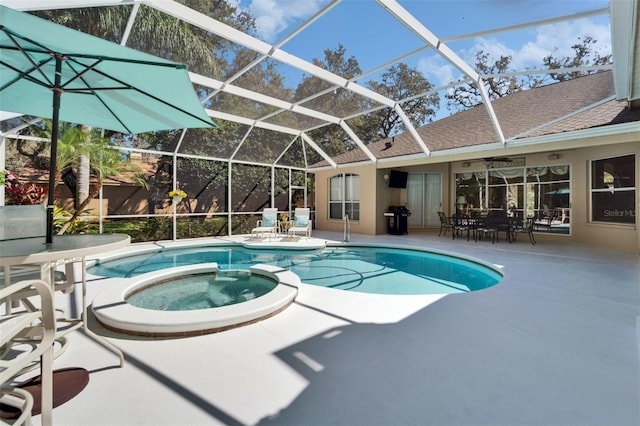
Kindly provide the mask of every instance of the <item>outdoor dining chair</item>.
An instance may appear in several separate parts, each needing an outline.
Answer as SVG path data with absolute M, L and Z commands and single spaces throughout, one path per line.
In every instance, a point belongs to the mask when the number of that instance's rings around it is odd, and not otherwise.
M 448 230 L 452 232 L 453 232 L 453 223 L 451 218 L 447 217 L 445 213 L 439 210 L 438 214 L 440 221 L 440 227 L 439 236 L 444 235 L 446 235 L 447 231 Z
M 486 216 L 480 216 L 475 219 L 474 239 L 477 243 L 478 239 L 491 238 L 492 244 L 497 240 L 498 229 L 493 215 L 489 212 Z
M 496 240 L 499 241 L 499 233 L 504 231 L 505 235 L 505 239 L 509 242 L 511 242 L 511 237 L 512 233 L 510 221 L 510 217 L 508 215 L 506 210 L 498 209 L 500 210 L 493 210 L 489 212 L 493 225 L 496 229 Z
M 534 235 L 534 228 L 535 222 L 533 217 L 526 219 L 523 224 L 519 226 L 515 226 L 513 229 L 513 241 L 515 242 L 519 233 L 527 234 L 532 245 L 536 245 L 536 241 Z
M 452 238 L 460 237 L 462 234 L 466 233 L 467 240 L 471 239 L 470 238 L 471 228 L 471 221 L 469 215 L 461 214 L 454 214 L 452 218 L 452 222 L 453 226 L 452 231 Z

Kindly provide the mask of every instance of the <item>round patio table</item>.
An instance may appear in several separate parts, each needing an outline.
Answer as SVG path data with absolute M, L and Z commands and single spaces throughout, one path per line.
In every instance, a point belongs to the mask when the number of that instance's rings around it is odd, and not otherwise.
M 121 367 L 124 362 L 124 355 L 119 349 L 90 330 L 87 325 L 86 316 L 86 257 L 118 249 L 124 247 L 130 243 L 130 236 L 123 234 L 75 234 L 54 236 L 51 243 L 47 243 L 44 236 L 40 237 L 22 238 L 0 241 L 0 266 L 4 267 L 5 279 L 5 285 L 9 285 L 11 266 L 30 264 L 40 264 L 42 279 L 50 284 L 53 290 L 53 282 L 52 273 L 57 262 L 74 262 L 80 260 L 82 264 L 82 314 L 80 319 L 74 320 L 74 325 L 70 330 L 75 330 L 81 326 L 87 335 L 119 356 Z M 82 391 L 88 382 L 88 372 L 81 368 L 54 370 L 53 375 L 47 382 L 53 385 L 50 393 L 42 390 L 42 374 L 31 379 L 24 383 L 26 390 L 34 395 L 34 399 L 40 403 L 33 407 L 32 415 L 38 415 L 41 409 L 43 424 L 51 424 L 51 412 L 54 407 L 69 400 Z
M 54 236 L 52 243 L 46 244 L 44 236 L 0 241 L 0 266 L 8 266 L 37 263 L 41 264 L 68 259 L 82 258 L 124 247 L 130 243 L 130 237 L 125 234 L 75 234 Z

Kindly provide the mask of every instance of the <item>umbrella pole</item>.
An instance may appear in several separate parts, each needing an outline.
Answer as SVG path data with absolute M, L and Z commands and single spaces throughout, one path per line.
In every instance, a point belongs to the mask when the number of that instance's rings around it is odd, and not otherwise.
M 52 244 L 55 197 L 57 166 L 57 147 L 59 127 L 59 120 L 60 98 L 63 90 L 60 88 L 62 61 L 60 57 L 56 55 L 56 65 L 55 82 L 53 92 L 53 104 L 52 129 L 50 155 L 49 180 L 48 187 L 47 212 L 46 244 Z

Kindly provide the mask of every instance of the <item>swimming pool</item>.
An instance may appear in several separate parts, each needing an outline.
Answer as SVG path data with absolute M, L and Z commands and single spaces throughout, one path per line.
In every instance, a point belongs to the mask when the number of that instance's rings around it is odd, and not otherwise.
M 273 265 L 289 270 L 298 275 L 303 283 L 344 290 L 378 294 L 450 294 L 481 290 L 497 284 L 502 278 L 502 274 L 494 267 L 478 260 L 430 251 L 381 246 L 330 246 L 317 250 L 282 250 L 247 248 L 235 245 L 217 245 L 182 248 L 168 248 L 96 262 L 88 271 L 94 275 L 108 277 L 133 277 L 154 271 L 186 265 L 215 262 L 220 269 L 246 269 L 255 264 Z

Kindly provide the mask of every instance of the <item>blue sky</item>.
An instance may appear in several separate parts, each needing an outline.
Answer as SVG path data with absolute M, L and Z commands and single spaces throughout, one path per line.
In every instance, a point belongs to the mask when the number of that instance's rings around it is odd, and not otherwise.
M 356 57 L 364 72 L 412 50 L 418 44 L 417 40 L 394 20 L 373 0 L 345 0 L 311 27 L 283 46 L 284 50 L 307 60 L 322 57 L 325 49 L 335 49 L 340 42 L 345 46 L 347 55 Z M 400 0 L 398 2 L 440 39 L 537 20 L 608 7 L 608 1 L 598 0 Z M 549 54 L 559 57 L 573 55 L 570 46 L 578 41 L 578 36 L 593 35 L 604 55 L 610 53 L 611 44 L 608 14 L 595 17 L 528 29 L 512 33 L 492 35 L 448 44 L 459 56 L 471 63 L 478 49 L 488 52 L 495 61 L 500 55 L 512 55 L 512 69 L 539 68 L 543 57 Z M 256 19 L 259 38 L 271 43 L 278 41 L 327 4 L 328 0 L 239 0 L 239 6 L 250 11 Z M 445 84 L 457 76 L 455 71 L 443 60 L 431 53 L 424 53 L 405 61 L 423 72 L 428 79 L 436 85 Z

